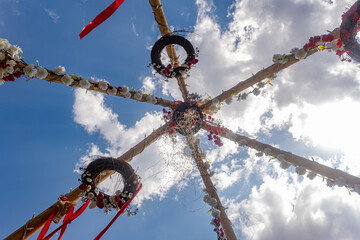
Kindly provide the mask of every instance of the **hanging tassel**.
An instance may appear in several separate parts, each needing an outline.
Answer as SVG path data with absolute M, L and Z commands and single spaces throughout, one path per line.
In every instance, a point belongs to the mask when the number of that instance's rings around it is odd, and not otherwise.
M 91 21 L 88 25 L 84 27 L 79 35 L 80 39 L 81 39 L 84 37 L 99 25 L 112 15 L 124 1 L 125 0 L 115 0 L 111 5 L 104 10 Z

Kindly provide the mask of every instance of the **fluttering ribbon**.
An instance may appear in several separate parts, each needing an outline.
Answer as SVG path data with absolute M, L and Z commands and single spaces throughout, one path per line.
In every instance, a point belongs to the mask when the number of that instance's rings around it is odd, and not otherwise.
M 84 27 L 79 35 L 80 39 L 81 39 L 84 37 L 99 25 L 111 16 L 118 8 L 124 1 L 125 0 L 116 0 L 98 15 L 87 25 Z
M 142 184 L 140 184 L 136 192 L 132 197 L 132 198 L 127 201 L 120 209 L 116 215 L 110 222 L 94 239 L 95 240 L 99 240 L 106 232 L 116 220 L 124 211 L 130 204 L 135 197 L 141 189 L 142 188 Z
M 82 214 L 87 207 L 90 202 L 90 200 L 87 200 L 74 214 L 73 212 L 74 208 L 69 207 L 69 209 L 66 215 L 63 220 L 63 224 L 56 229 L 43 239 L 44 240 L 48 240 L 57 232 L 61 229 L 60 234 L 58 240 L 61 240 L 62 237 L 65 232 L 66 229 L 68 224 L 71 224 L 72 221 Z
M 48 219 L 41 231 L 39 235 L 38 236 L 37 240 L 43 240 L 43 239 L 49 228 L 51 224 L 51 222 L 55 216 L 58 211 L 58 210 L 59 209 L 55 208 Z

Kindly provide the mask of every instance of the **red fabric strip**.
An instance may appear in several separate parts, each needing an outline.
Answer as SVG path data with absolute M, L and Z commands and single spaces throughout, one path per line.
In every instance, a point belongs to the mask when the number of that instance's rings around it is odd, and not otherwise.
M 63 224 L 56 229 L 43 239 L 44 240 L 48 240 L 57 232 L 61 229 L 65 228 L 65 230 L 68 224 L 69 224 L 75 219 L 82 214 L 87 207 L 90 202 L 90 200 L 88 200 L 73 214 L 70 215 L 72 216 L 65 216 L 64 220 L 63 219 Z M 64 231 L 61 235 L 61 232 L 58 240 L 60 240 L 65 231 L 64 229 Z M 65 220 L 65 218 L 66 218 L 68 219 Z
M 74 206 L 70 205 L 70 206 L 66 215 L 63 220 L 63 223 L 67 221 L 69 219 L 74 215 Z M 61 239 L 66 230 L 67 226 L 67 224 L 65 225 L 61 228 L 60 234 L 58 240 L 62 240 Z
M 58 210 L 56 207 L 51 214 L 49 218 L 42 229 L 42 230 L 39 235 L 37 239 L 38 240 L 43 240 L 43 239 L 49 228 L 51 224 L 52 219 L 53 219 L 58 211 Z
M 87 35 L 89 33 L 95 28 L 103 22 L 113 14 L 117 9 L 124 1 L 125 0 L 116 0 L 98 15 L 87 25 L 84 27 L 79 35 L 80 39 L 81 39 Z
M 99 240 L 106 232 L 116 220 L 124 211 L 129 205 L 138 193 L 142 187 L 142 185 L 141 183 L 137 191 L 130 200 L 129 200 L 124 204 L 116 215 L 106 227 L 106 228 L 95 237 L 94 240 Z

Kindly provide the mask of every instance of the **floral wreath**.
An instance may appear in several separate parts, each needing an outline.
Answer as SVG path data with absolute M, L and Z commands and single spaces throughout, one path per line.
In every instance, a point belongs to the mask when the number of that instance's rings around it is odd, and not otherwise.
M 358 1 L 354 3 L 350 9 L 347 12 L 342 15 L 342 22 L 340 28 L 340 37 L 343 44 L 345 50 L 352 59 L 357 61 L 360 62 L 360 46 L 356 39 L 355 38 L 360 28 L 358 24 L 358 21 L 360 17 L 360 1 L 358 0 Z
M 125 203 L 131 199 L 136 192 L 140 184 L 139 177 L 134 171 L 130 164 L 122 160 L 117 159 L 108 157 L 110 158 L 103 157 L 95 160 L 89 164 L 82 175 L 81 179 L 82 183 L 79 187 L 79 189 L 85 191 L 84 196 L 88 199 L 92 201 L 89 207 L 91 209 L 97 207 L 101 209 L 106 208 L 107 210 L 116 209 L 120 209 Z M 105 170 L 113 170 L 122 175 L 124 182 L 124 186 L 123 191 L 118 190 L 115 194 L 111 196 L 100 191 L 96 186 L 99 178 Z
M 151 63 L 155 70 L 160 74 L 168 78 L 178 77 L 189 71 L 192 65 L 196 64 L 199 61 L 195 58 L 197 55 L 195 52 L 194 48 L 190 42 L 182 36 L 171 34 L 167 34 L 159 39 L 154 45 L 151 52 Z M 185 59 L 184 63 L 177 67 L 173 67 L 170 63 L 166 68 L 161 61 L 161 52 L 166 46 L 171 44 L 175 44 L 183 47 L 187 54 L 187 58 Z
M 174 124 L 174 129 L 184 136 L 191 134 L 193 134 L 199 131 L 203 123 L 203 115 L 199 107 L 194 103 L 183 102 L 179 104 L 179 105 L 174 111 L 172 116 L 172 120 Z

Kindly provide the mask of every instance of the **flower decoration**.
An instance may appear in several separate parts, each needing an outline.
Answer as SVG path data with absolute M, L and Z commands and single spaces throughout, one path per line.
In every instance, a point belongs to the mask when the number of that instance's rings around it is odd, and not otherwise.
M 57 66 L 59 67 L 56 67 L 53 71 L 55 74 L 60 75 L 64 75 L 66 70 L 65 67 L 61 66 Z
M 174 111 L 172 114 L 172 120 L 175 124 L 174 129 L 181 134 L 185 136 L 187 135 L 194 134 L 199 131 L 203 123 L 203 116 L 202 112 L 198 106 L 197 107 L 196 103 L 191 103 L 183 102 L 179 104 L 179 105 Z
M 113 158 L 107 158 L 99 158 L 90 163 L 87 167 L 82 175 L 81 179 L 82 183 L 79 187 L 80 190 L 84 191 L 84 197 L 92 201 L 90 205 L 90 209 L 97 207 L 101 209 L 105 208 L 106 210 L 119 209 L 135 194 L 138 188 L 140 183 L 138 175 L 136 175 L 132 167 L 127 163 L 125 161 Z M 100 191 L 96 186 L 98 179 L 102 172 L 106 171 L 108 170 L 114 170 L 118 173 L 121 174 L 124 180 L 124 188 L 121 192 L 120 190 L 116 191 L 115 195 L 111 196 Z
M 346 52 L 350 58 L 358 62 L 360 62 L 360 46 L 356 38 L 357 33 L 359 30 L 358 21 L 360 18 L 360 1 L 356 1 L 348 11 L 342 15 L 342 22 L 340 28 L 340 40 L 339 45 L 342 44 L 344 49 L 343 51 L 339 50 L 336 54 L 340 56 Z
M 196 54 L 194 49 L 192 45 L 188 40 L 181 36 L 173 34 L 169 34 L 160 38 L 154 45 L 151 52 L 151 60 L 153 68 L 160 74 L 168 78 L 178 77 L 189 71 L 192 66 L 198 63 L 198 59 L 196 59 L 197 54 Z M 184 63 L 177 67 L 174 67 L 170 64 L 165 67 L 160 59 L 162 50 L 168 45 L 172 45 L 170 44 L 174 44 L 182 46 L 185 50 L 187 54 L 187 58 L 186 58 Z

